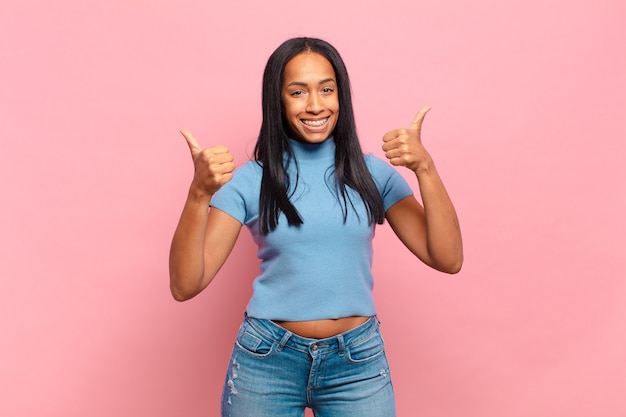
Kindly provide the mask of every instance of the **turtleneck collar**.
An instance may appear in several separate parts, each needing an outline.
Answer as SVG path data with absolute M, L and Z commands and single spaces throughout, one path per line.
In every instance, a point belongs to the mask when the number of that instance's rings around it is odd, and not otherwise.
M 334 161 L 336 146 L 333 137 L 330 137 L 323 142 L 319 143 L 311 143 L 301 142 L 294 140 L 290 140 L 291 147 L 298 162 L 317 161 L 315 162 Z

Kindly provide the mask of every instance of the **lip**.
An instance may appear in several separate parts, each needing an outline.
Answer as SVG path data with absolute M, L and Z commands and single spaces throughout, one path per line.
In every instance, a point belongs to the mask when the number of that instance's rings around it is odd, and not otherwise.
M 308 130 L 318 131 L 320 130 L 324 130 L 328 124 L 330 117 L 324 117 L 326 118 L 314 119 L 300 119 L 301 125 Z

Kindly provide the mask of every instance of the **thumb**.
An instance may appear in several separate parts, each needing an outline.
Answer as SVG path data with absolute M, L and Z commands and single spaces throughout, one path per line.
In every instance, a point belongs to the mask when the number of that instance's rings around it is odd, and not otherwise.
M 202 151 L 202 149 L 197 141 L 189 131 L 185 129 L 183 129 L 179 131 L 185 139 L 188 145 L 192 155 L 193 156 L 198 153 Z
M 415 128 L 419 131 L 421 131 L 422 124 L 426 114 L 431 110 L 431 106 L 425 106 L 420 109 L 416 115 L 411 123 L 411 128 Z

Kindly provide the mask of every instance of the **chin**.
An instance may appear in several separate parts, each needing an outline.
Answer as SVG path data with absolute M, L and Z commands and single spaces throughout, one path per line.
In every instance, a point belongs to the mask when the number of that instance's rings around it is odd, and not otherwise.
M 330 137 L 333 135 L 324 133 L 312 134 L 305 134 L 299 133 L 296 139 L 301 142 L 310 143 L 321 143 L 325 141 Z

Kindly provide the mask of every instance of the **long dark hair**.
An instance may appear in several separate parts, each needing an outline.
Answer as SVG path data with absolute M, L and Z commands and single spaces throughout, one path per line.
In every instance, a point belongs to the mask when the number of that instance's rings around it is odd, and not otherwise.
M 262 106 L 263 120 L 254 152 L 255 159 L 263 166 L 259 212 L 260 232 L 265 235 L 276 228 L 280 212 L 284 213 L 290 226 L 302 225 L 303 220 L 289 198 L 288 192 L 290 184 L 284 161 L 285 154 L 291 160 L 294 154 L 289 141 L 289 129 L 285 119 L 281 93 L 286 64 L 295 56 L 304 52 L 314 52 L 323 56 L 332 64 L 337 80 L 339 107 L 338 120 L 333 132 L 336 148 L 334 173 L 338 198 L 342 204 L 343 217 L 345 222 L 348 214 L 348 206 L 355 207 L 346 191 L 347 186 L 358 192 L 366 206 L 369 223 L 382 223 L 384 218 L 383 202 L 364 160 L 357 134 L 351 97 L 349 77 L 344 63 L 337 50 L 327 42 L 319 39 L 302 37 L 287 40 L 272 53 L 265 68 L 262 87 Z

